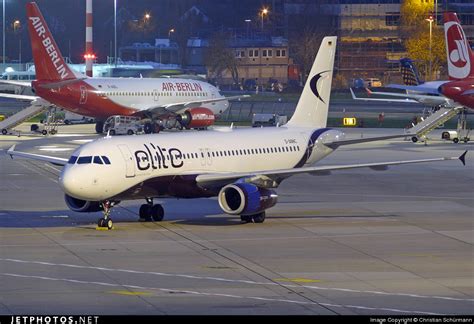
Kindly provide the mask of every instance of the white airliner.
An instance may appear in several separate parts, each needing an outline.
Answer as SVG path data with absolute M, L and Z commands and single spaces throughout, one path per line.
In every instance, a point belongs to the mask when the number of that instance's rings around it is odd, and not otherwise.
M 103 123 L 110 115 L 131 115 L 175 125 L 177 120 L 181 126 L 189 128 L 203 128 L 213 124 L 215 119 L 215 115 L 219 115 L 228 108 L 228 100 L 240 98 L 249 96 L 224 97 L 220 94 L 217 88 L 208 83 L 196 80 L 167 78 L 90 78 L 72 70 L 65 61 L 36 3 L 32 2 L 26 5 L 28 23 L 36 74 L 36 80 L 29 82 L 0 80 L 0 82 L 19 86 L 32 87 L 35 96 L 8 94 L 0 93 L 0 97 L 14 98 L 20 100 L 33 101 L 32 105 L 41 100 L 58 107 L 85 116 L 96 118 L 96 132 L 102 133 Z M 145 123 L 145 133 L 150 133 L 157 129 L 153 123 Z M 168 123 L 172 119 L 175 123 Z
M 382 171 L 390 165 L 453 160 L 458 157 L 451 157 L 417 160 L 331 166 L 312 166 L 340 146 L 385 139 L 406 137 L 402 134 L 373 138 L 346 140 L 343 133 L 326 127 L 336 44 L 336 37 L 324 37 L 294 114 L 288 124 L 282 127 L 268 128 L 229 129 L 216 131 L 119 137 L 106 137 L 86 144 L 77 149 L 68 160 L 61 158 L 14 151 L 14 146 L 8 150 L 8 155 L 36 159 L 64 166 L 60 179 L 60 184 L 65 193 L 65 200 L 70 209 L 77 212 L 89 212 L 104 211 L 104 217 L 98 220 L 99 226 L 111 229 L 113 224 L 109 214 L 112 207 L 123 200 L 144 199 L 148 202 L 140 207 L 139 215 L 142 220 L 162 221 L 164 214 L 162 206 L 153 202 L 153 198 L 162 197 L 192 198 L 217 196 L 219 204 L 224 212 L 231 215 L 240 215 L 242 221 L 260 223 L 265 220 L 265 210 L 275 205 L 278 197 L 274 190 L 284 179 L 297 174 L 326 174 L 330 171 L 366 167 Z M 466 152 L 458 158 L 464 163 Z

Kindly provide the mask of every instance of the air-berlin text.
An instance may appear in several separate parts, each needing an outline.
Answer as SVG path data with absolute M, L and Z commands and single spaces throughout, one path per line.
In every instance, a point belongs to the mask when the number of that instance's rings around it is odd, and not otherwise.
M 181 82 L 166 82 L 162 83 L 162 91 L 169 91 L 188 92 L 199 92 L 203 91 L 202 87 L 199 83 Z
M 54 66 L 61 79 L 65 79 L 69 74 L 64 65 L 61 58 L 50 37 L 46 34 L 46 30 L 41 19 L 38 17 L 29 17 L 29 21 L 30 20 L 38 36 L 42 39 L 42 43 Z

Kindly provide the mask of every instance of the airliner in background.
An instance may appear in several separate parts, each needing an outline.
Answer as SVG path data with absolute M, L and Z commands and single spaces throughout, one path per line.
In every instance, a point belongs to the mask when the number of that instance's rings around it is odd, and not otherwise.
M 168 124 L 177 120 L 180 126 L 188 128 L 203 128 L 213 124 L 216 116 L 220 114 L 228 108 L 228 100 L 241 98 L 246 96 L 225 97 L 220 94 L 217 88 L 208 83 L 196 80 L 168 78 L 159 79 L 155 78 L 89 78 L 71 69 L 66 63 L 36 3 L 32 2 L 26 5 L 28 24 L 37 79 L 31 82 L 11 81 L 0 81 L 14 85 L 31 87 L 35 96 L 7 94 L 0 94 L 0 96 L 35 102 L 40 99 L 63 109 L 85 116 L 96 118 L 96 132 L 101 133 L 103 129 L 103 123 L 111 115 L 131 115 L 141 117 L 150 121 L 144 124 L 145 133 L 151 133 L 158 129 L 156 124 Z
M 474 53 L 464 32 L 456 13 L 450 12 L 444 13 L 444 26 L 448 67 L 448 72 L 450 81 L 440 86 L 440 91 L 443 95 L 468 108 L 474 109 Z
M 184 132 L 153 135 L 102 138 L 81 146 L 67 159 L 16 151 L 14 145 L 7 152 L 12 158 L 16 156 L 44 161 L 64 166 L 60 178 L 60 186 L 64 190 L 66 205 L 75 212 L 96 212 L 102 210 L 104 215 L 98 222 L 99 227 L 114 228 L 110 214 L 111 208 L 121 201 L 142 199 L 146 201 L 139 209 L 140 220 L 162 221 L 164 215 L 163 206 L 153 203 L 153 199 L 160 197 L 193 198 L 217 196 L 219 205 L 224 212 L 231 215 L 239 215 L 243 222 L 263 223 L 265 219 L 265 210 L 276 204 L 278 196 L 275 190 L 283 180 L 298 174 L 327 174 L 332 171 L 367 167 L 376 170 L 383 170 L 392 165 L 442 161 L 458 159 L 454 157 L 328 166 L 313 166 L 340 146 L 394 138 L 404 138 L 406 134 L 370 138 L 346 139 L 343 132 L 326 127 L 337 37 L 324 37 L 293 116 L 287 124 L 280 127 L 235 129 L 231 127 L 195 133 Z M 466 151 L 459 158 L 464 164 Z
M 456 13 L 450 12 L 444 12 L 444 27 L 448 70 L 449 80 L 442 80 L 425 82 L 421 82 L 415 69 L 411 61 L 405 60 L 401 60 L 402 72 L 405 83 L 404 85 L 391 84 L 386 87 L 391 88 L 405 90 L 406 93 L 381 92 L 368 90 L 369 95 L 378 95 L 396 97 L 400 97 L 404 99 L 376 98 L 366 98 L 356 97 L 352 89 L 350 89 L 352 96 L 354 100 L 396 102 L 417 102 L 431 106 L 438 106 L 453 107 L 463 106 L 467 108 L 474 109 L 474 53 L 464 32 Z

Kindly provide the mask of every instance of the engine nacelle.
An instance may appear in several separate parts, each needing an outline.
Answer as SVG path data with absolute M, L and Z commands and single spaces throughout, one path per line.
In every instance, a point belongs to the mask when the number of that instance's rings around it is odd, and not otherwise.
M 210 126 L 214 124 L 215 120 L 215 115 L 211 110 L 207 108 L 200 107 L 198 108 L 192 108 L 185 111 L 182 115 L 178 115 L 176 119 L 186 128 L 202 128 Z
M 66 194 L 65 197 L 65 201 L 69 209 L 70 209 L 75 212 L 79 212 L 88 213 L 101 211 L 102 209 L 100 206 L 100 202 L 92 201 L 87 201 L 74 198 Z
M 225 213 L 233 215 L 251 215 L 259 213 L 273 206 L 277 203 L 277 194 L 272 190 L 261 188 L 249 183 L 237 183 L 233 184 L 230 184 L 222 188 L 219 193 L 218 198 L 219 205 Z

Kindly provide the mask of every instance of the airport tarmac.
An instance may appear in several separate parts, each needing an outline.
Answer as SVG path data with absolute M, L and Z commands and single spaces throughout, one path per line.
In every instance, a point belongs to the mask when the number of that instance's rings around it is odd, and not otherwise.
M 223 214 L 215 199 L 176 200 L 164 198 L 165 220 L 159 223 L 142 223 L 137 221 L 140 201 L 123 202 L 111 212 L 116 228 L 111 231 L 96 231 L 96 222 L 101 213 L 81 214 L 68 210 L 57 182 L 60 167 L 35 161 L 9 158 L 4 152 L 15 143 L 17 150 L 66 157 L 79 145 L 98 136 L 92 133 L 94 125 L 61 126 L 59 135 L 51 137 L 33 136 L 0 136 L 0 314 L 237 314 L 241 315 L 266 314 L 474 314 L 474 185 L 474 153 L 468 153 L 466 167 L 458 161 L 451 161 L 393 167 L 384 172 L 361 169 L 336 172 L 329 176 L 294 176 L 278 187 L 279 203 L 267 211 L 267 218 L 264 224 L 242 224 L 239 218 Z M 322 161 L 321 165 L 416 159 L 460 155 L 463 151 L 474 147 L 472 143 L 455 144 L 438 140 L 430 141 L 428 146 L 403 140 L 390 140 L 343 147 Z M 393 134 L 397 129 L 351 129 L 347 132 L 353 137 Z M 438 130 L 431 136 L 440 138 Z

